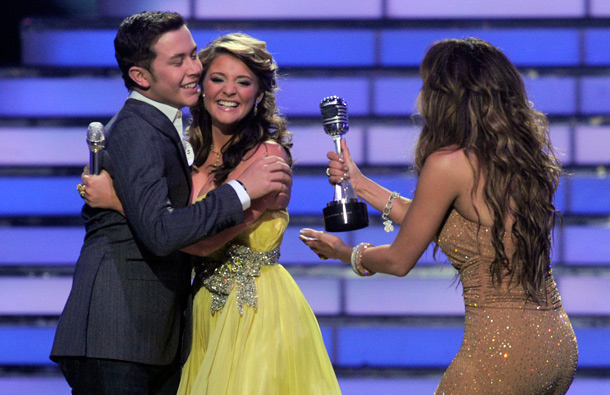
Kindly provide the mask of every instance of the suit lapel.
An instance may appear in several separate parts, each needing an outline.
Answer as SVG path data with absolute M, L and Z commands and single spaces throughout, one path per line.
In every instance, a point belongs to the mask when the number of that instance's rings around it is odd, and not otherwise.
M 128 99 L 125 104 L 125 107 L 131 108 L 134 112 L 141 114 L 142 118 L 153 126 L 162 134 L 168 137 L 180 152 L 180 162 L 182 170 L 187 177 L 189 191 L 192 191 L 191 169 L 188 165 L 184 148 L 177 132 L 172 122 L 160 111 L 150 104 L 134 99 Z

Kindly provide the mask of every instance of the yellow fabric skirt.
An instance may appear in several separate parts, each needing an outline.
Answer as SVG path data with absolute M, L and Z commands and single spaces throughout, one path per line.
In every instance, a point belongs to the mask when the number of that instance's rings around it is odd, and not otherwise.
M 193 342 L 189 357 L 183 370 L 178 394 L 249 395 L 263 394 L 291 395 L 340 394 L 338 383 L 326 350 L 316 318 L 298 286 L 282 265 L 261 266 L 261 275 L 255 279 L 258 296 L 258 306 L 256 310 L 251 306 L 243 305 L 243 316 L 238 311 L 235 288 L 230 294 L 225 306 L 214 314 L 210 313 L 211 294 L 204 286 L 196 292 L 193 311 Z

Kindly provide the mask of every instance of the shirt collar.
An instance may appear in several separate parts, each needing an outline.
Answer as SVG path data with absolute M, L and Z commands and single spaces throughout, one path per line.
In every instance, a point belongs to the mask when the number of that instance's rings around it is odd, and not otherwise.
M 179 110 L 169 105 L 155 101 L 149 98 L 134 90 L 131 90 L 129 94 L 128 99 L 133 99 L 145 102 L 151 105 L 156 108 L 164 114 L 174 124 L 179 135 L 182 139 L 183 135 L 183 131 L 178 128 L 177 123 L 182 127 L 182 122 L 181 118 L 182 114 L 181 110 Z

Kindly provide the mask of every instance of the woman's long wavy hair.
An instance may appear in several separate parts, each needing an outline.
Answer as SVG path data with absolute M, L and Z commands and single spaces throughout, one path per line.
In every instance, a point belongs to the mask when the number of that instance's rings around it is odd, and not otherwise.
M 229 55 L 243 62 L 255 75 L 258 80 L 259 90 L 258 94 L 263 93 L 262 99 L 236 127 L 236 131 L 222 149 L 223 153 L 223 164 L 213 171 L 215 184 L 220 185 L 243 159 L 246 153 L 266 141 L 274 141 L 281 145 L 290 157 L 292 132 L 287 131 L 285 118 L 276 107 L 277 75 L 278 68 L 272 56 L 266 49 L 266 43 L 243 33 L 231 33 L 216 39 L 200 52 L 198 56 L 203 66 L 202 82 L 212 62 L 220 55 Z M 200 97 L 198 103 L 190 109 L 193 121 L 189 129 L 189 140 L 193 146 L 195 153 L 194 165 L 199 167 L 203 165 L 211 151 L 212 143 L 211 116 L 204 108 L 204 98 Z
M 492 243 L 497 255 L 490 268 L 494 284 L 502 283 L 503 273 L 509 273 L 509 284 L 514 282 L 522 285 L 530 297 L 539 302 L 546 275 L 550 271 L 551 233 L 558 213 L 553 202 L 562 170 L 551 146 L 548 131 L 548 121 L 545 115 L 533 109 L 527 97 L 523 81 L 517 69 L 500 50 L 486 42 L 475 38 L 445 40 L 435 43 L 428 51 L 420 66 L 423 85 L 418 102 L 424 125 L 417 144 L 415 164 L 416 172 L 420 172 L 428 155 L 444 147 L 463 149 L 468 158 L 476 157 L 476 166 L 471 163 L 474 175 L 474 186 L 471 193 L 474 199 L 480 180 L 484 179 L 484 198 L 493 215 Z M 507 218 L 513 218 L 512 235 L 516 249 L 513 256 L 507 257 L 503 242 Z

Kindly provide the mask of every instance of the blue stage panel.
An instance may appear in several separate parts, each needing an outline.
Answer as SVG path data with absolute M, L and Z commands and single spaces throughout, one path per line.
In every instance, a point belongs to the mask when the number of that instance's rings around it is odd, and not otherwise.
M 405 173 L 409 171 L 414 161 L 415 149 L 415 145 L 420 134 L 421 128 L 412 122 L 407 122 L 406 124 L 386 125 L 371 125 L 368 130 L 366 135 L 367 163 L 371 165 L 399 165 L 403 167 Z
M 345 314 L 356 316 L 381 315 L 392 316 L 462 316 L 464 312 L 464 302 L 462 296 L 462 288 L 456 280 L 456 270 L 448 264 L 438 264 L 430 267 L 418 266 L 405 278 L 380 274 L 371 279 L 358 277 L 354 274 L 345 284 Z
M 578 366 L 592 368 L 610 368 L 610 328 L 604 327 L 575 327 L 574 329 L 578 343 L 579 355 Z
M 15 327 L 8 326 L 4 327 L 0 327 L 0 365 L 12 366 L 25 365 L 55 365 L 49 358 L 50 353 L 55 331 L 55 327 Z
M 386 66 L 418 66 L 423 58 L 426 48 L 438 40 L 454 38 L 476 37 L 487 41 L 501 49 L 514 64 L 520 66 L 574 66 L 579 64 L 579 33 L 577 29 L 491 29 L 487 30 L 465 29 L 450 29 L 438 30 L 402 30 L 382 31 L 381 36 L 381 63 Z M 563 45 L 556 45 L 559 41 Z
M 603 76 L 585 76 L 581 78 L 581 113 L 589 115 L 597 115 L 610 113 L 610 78 Z
M 390 78 L 379 77 L 374 80 L 374 113 L 381 116 L 388 115 L 410 115 L 417 112 L 416 104 L 416 100 L 422 85 L 421 78 L 417 77 L 403 78 L 400 77 Z
M 78 258 L 85 233 L 84 227 L 0 227 L 0 263 L 10 265 L 55 265 L 74 264 Z
M 336 150 L 332 137 L 325 134 L 321 120 L 310 126 L 302 126 L 288 127 L 293 134 L 293 145 L 291 152 L 295 168 L 305 165 L 314 165 L 326 167 L 328 163 L 327 152 Z M 349 132 L 345 136 L 352 158 L 359 164 L 364 163 L 364 140 L 365 132 L 362 126 L 357 122 L 350 122 Z M 319 174 L 319 176 L 327 177 L 322 169 Z M 302 177 L 296 174 L 293 179 L 297 180 Z M 327 184 L 331 191 L 333 186 Z
M 194 16 L 198 19 L 262 19 L 270 21 L 277 19 L 312 19 L 316 20 L 353 18 L 360 19 L 376 19 L 382 17 L 382 0 L 335 0 L 331 1 L 321 0 L 295 1 L 259 0 L 255 1 L 227 0 L 220 2 L 216 0 L 194 0 Z
M 102 67 L 113 67 L 118 70 L 113 43 L 117 31 L 109 30 L 59 30 L 29 29 L 22 29 L 22 61 L 24 65 L 35 66 L 41 66 Z
M 567 226 L 563 227 L 563 260 L 566 264 L 573 265 L 577 265 L 581 264 L 588 265 L 610 265 L 610 243 L 607 242 L 610 240 L 610 227 L 606 225 L 588 225 L 586 226 Z
M 0 127 L 0 166 L 33 166 L 37 167 L 56 166 L 85 166 L 89 160 L 89 151 L 86 141 L 87 125 L 85 124 L 81 127 L 68 127 L 64 128 L 52 127 Z
M 406 326 L 394 327 L 354 327 L 341 327 L 337 334 L 338 352 L 338 362 L 339 366 L 352 367 L 368 366 L 377 367 L 444 367 L 448 366 L 459 349 L 462 341 L 463 331 L 462 327 L 410 327 Z
M 80 177 L 2 177 L 0 183 L 0 215 L 9 216 L 38 215 L 42 216 L 53 215 L 79 215 L 82 208 L 83 202 L 77 191 L 76 186 L 80 181 Z
M 610 304 L 605 302 L 610 291 L 610 278 L 597 274 L 585 274 L 587 275 L 563 276 L 564 275 L 555 276 L 557 286 L 562 298 L 562 302 L 567 313 L 571 316 L 576 316 L 581 315 L 599 317 L 610 317 Z
M 461 18 L 500 18 L 504 19 L 515 18 L 522 18 L 581 17 L 585 15 L 585 0 L 538 0 L 534 1 L 526 0 L 499 1 L 477 0 L 461 1 L 429 0 L 420 2 L 399 0 L 387 0 L 387 12 L 390 18 L 446 18 L 450 19 Z
M 579 164 L 588 165 L 606 165 L 610 164 L 610 150 L 607 148 L 610 147 L 610 127 L 603 125 L 597 126 L 583 125 L 579 125 L 575 128 L 573 148 L 574 146 L 574 162 Z
M 369 115 L 370 111 L 370 91 L 368 78 L 364 77 L 344 78 L 321 78 L 314 77 L 310 78 L 287 78 L 279 81 L 280 90 L 277 94 L 277 103 L 281 111 L 288 115 L 315 116 L 320 117 L 320 112 L 319 103 L 326 97 L 335 95 L 345 99 L 348 106 L 348 115 L 358 115 L 360 116 Z
M 610 29 L 605 28 L 601 29 L 591 28 L 593 29 L 587 29 L 584 34 L 585 40 L 584 48 L 585 50 L 585 64 L 593 66 L 601 66 L 610 65 Z
M 590 10 L 590 14 L 594 17 L 610 17 L 610 3 L 607 2 L 607 0 L 590 0 L 589 3 Z
M 99 121 L 104 123 L 121 108 L 127 96 L 127 91 L 121 78 L 94 78 L 90 77 L 48 78 L 24 78 L 0 79 L 0 117 L 29 117 L 33 118 L 46 117 L 99 117 L 91 121 Z
M 191 5 L 193 0 L 132 0 L 128 1 L 120 0 L 101 0 L 96 2 L 98 5 L 98 11 L 102 16 L 123 18 L 133 14 L 141 12 L 144 10 L 168 10 L 180 13 L 182 15 L 186 18 L 191 18 Z
M 561 77 L 551 76 L 553 77 L 524 78 L 524 81 L 529 99 L 534 105 L 535 109 L 546 114 L 557 115 L 571 115 L 576 112 L 577 98 L 577 83 L 576 78 L 570 77 Z
M 293 277 L 316 315 L 337 315 L 342 313 L 341 297 L 342 293 L 341 285 L 342 279 L 329 274 L 329 277 L 317 276 L 301 276 L 295 275 Z M 321 262 L 316 255 L 311 252 L 311 256 L 315 258 L 318 262 Z M 338 266 L 345 265 L 342 263 L 333 263 Z M 319 272 L 323 273 L 325 269 L 321 268 Z M 282 257 L 279 262 L 282 263 Z M 333 265 L 331 262 L 329 265 Z
M 376 44 L 374 30 L 348 30 L 344 29 L 324 30 L 317 29 L 313 30 L 266 30 L 262 31 L 250 30 L 243 31 L 259 39 L 266 41 L 268 50 L 272 53 L 281 71 L 282 67 L 360 67 L 373 66 L 375 62 L 375 48 Z
M 50 316 L 59 315 L 63 309 L 72 286 L 72 277 L 64 276 L 0 276 L 0 316 L 36 316 L 43 315 Z
M 375 59 L 375 36 L 373 30 L 349 30 L 345 29 L 325 30 L 321 29 L 309 30 L 264 30 L 245 29 L 239 30 L 267 43 L 267 49 L 274 57 L 280 69 L 280 75 L 283 67 L 361 67 L 374 65 Z M 236 31 L 232 29 L 214 31 L 206 30 L 193 30 L 192 34 L 199 47 L 203 48 L 212 40 L 222 35 Z
M 575 177 L 570 180 L 570 213 L 580 215 L 603 215 L 610 216 L 610 177 L 606 175 L 602 176 L 590 175 L 592 176 L 583 176 Z

